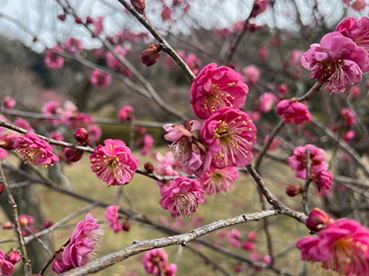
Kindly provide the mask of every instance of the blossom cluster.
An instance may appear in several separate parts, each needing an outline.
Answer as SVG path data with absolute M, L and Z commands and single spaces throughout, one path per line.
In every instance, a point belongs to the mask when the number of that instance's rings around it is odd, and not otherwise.
M 172 263 L 168 263 L 168 256 L 165 251 L 165 250 L 161 248 L 156 248 L 158 249 L 153 249 L 145 252 L 142 259 L 142 263 L 146 272 L 150 274 L 156 275 L 175 276 L 175 271 L 176 273 L 177 268 L 176 264 Z

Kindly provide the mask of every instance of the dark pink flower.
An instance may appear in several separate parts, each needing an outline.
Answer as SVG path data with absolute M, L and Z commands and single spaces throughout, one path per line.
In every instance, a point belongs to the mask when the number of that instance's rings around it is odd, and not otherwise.
M 14 263 L 13 265 L 10 261 L 6 260 L 4 252 L 0 249 L 0 274 L 4 276 L 9 276 L 13 274 L 14 268 Z
M 167 6 L 164 6 L 161 12 L 161 17 L 163 21 L 173 21 L 172 17 L 172 13 L 171 9 Z
M 13 146 L 18 154 L 21 155 L 25 163 L 31 163 L 37 165 L 42 165 L 47 166 L 59 161 L 59 159 L 53 152 L 53 150 L 49 143 L 40 138 L 36 135 L 32 133 L 27 133 L 23 136 L 18 137 Z
M 109 225 L 114 231 L 116 233 L 122 230 L 122 225 L 119 221 L 118 219 L 118 215 L 119 205 L 111 205 L 109 206 L 108 206 L 104 214 L 105 214 L 105 218 L 109 221 Z
M 311 71 L 310 77 L 315 78 L 322 83 L 327 83 L 327 88 L 333 92 L 343 92 L 346 88 L 348 86 L 356 82 L 361 81 L 363 72 L 369 71 L 369 57 L 367 51 L 363 48 L 358 46 L 349 38 L 344 36 L 339 32 L 333 32 L 325 35 L 322 39 L 320 44 L 312 44 L 309 50 L 302 56 L 301 60 L 302 66 Z
M 142 263 L 144 266 L 146 272 L 152 274 L 157 275 L 162 269 L 166 265 L 168 257 L 164 249 L 160 248 L 156 248 L 145 252 L 142 259 Z M 159 264 L 161 269 L 159 271 Z
M 5 96 L 3 100 L 3 105 L 4 109 L 13 109 L 14 105 L 15 107 L 16 101 L 13 97 L 7 96 Z
M 184 176 L 179 176 L 171 181 L 168 185 L 161 187 L 161 198 L 159 202 L 162 207 L 170 212 L 172 217 L 183 215 L 189 216 L 192 213 L 196 212 L 199 203 L 204 203 L 204 192 L 200 182 L 194 179 L 191 179 Z
M 248 251 L 253 251 L 254 249 L 254 243 L 250 241 L 245 241 L 242 246 L 242 248 Z
M 289 166 L 290 164 L 291 169 L 296 171 L 295 176 L 302 179 L 306 179 L 306 150 L 309 150 L 310 156 L 310 161 L 309 159 L 310 167 L 310 176 L 315 176 L 318 172 L 323 171 L 328 169 L 328 164 L 324 162 L 326 155 L 324 150 L 308 143 L 306 146 L 299 146 L 294 149 L 292 156 L 288 158 Z
M 283 119 L 285 123 L 291 123 L 293 122 L 297 124 L 300 124 L 304 122 L 309 122 L 311 119 L 311 115 L 306 105 L 301 103 L 294 100 L 281 100 L 277 105 L 277 114 L 282 116 Z
M 58 54 L 56 53 L 63 53 L 63 49 L 58 45 L 55 46 L 49 50 L 46 50 L 44 61 L 47 67 L 52 69 L 55 68 L 60 68 L 62 67 L 64 62 L 64 58 Z
M 91 75 L 90 79 L 91 83 L 100 88 L 102 88 L 108 86 L 111 82 L 112 78 L 111 75 L 105 73 L 97 69 L 94 69 Z
M 350 38 L 353 42 L 369 51 L 369 40 L 368 42 L 369 34 L 369 18 L 367 17 L 363 17 L 359 19 L 353 17 L 349 17 L 340 22 L 336 29 L 339 32 L 346 37 Z
M 84 220 L 80 221 L 76 226 L 70 238 L 69 242 L 62 252 L 58 253 L 54 260 L 52 268 L 56 273 L 61 273 L 74 268 L 82 266 L 88 263 L 92 256 L 92 252 L 94 249 L 101 235 L 103 235 L 103 230 L 99 228 L 102 227 L 97 223 L 98 219 L 94 218 L 91 213 L 88 213 Z
M 231 231 L 229 239 L 230 239 L 230 242 L 234 247 L 239 248 L 241 247 L 241 242 L 242 236 L 241 232 L 237 228 L 233 228 Z
M 52 139 L 60 141 L 63 141 L 64 137 L 63 139 L 63 135 L 62 132 L 58 131 L 53 131 L 49 133 L 49 137 Z
M 229 167 L 221 168 L 217 169 L 210 166 L 206 172 L 200 177 L 198 179 L 202 185 L 204 190 L 208 194 L 215 194 L 219 192 L 228 192 L 232 187 L 234 182 L 239 176 L 238 170 L 234 167 Z
M 84 48 L 81 40 L 71 37 L 67 39 L 65 43 L 65 48 L 69 51 L 73 53 L 77 53 L 82 51 L 83 49 Z
M 160 56 L 160 53 L 163 48 L 160 44 L 150 44 L 140 55 L 141 62 L 147 66 L 151 66 L 155 64 Z
M 260 73 L 259 69 L 254 65 L 250 65 L 245 67 L 242 69 L 243 76 L 245 77 L 245 81 L 248 85 L 253 86 L 255 86 L 259 79 Z
M 191 104 L 195 114 L 201 119 L 205 119 L 209 117 L 219 109 L 223 107 L 241 108 L 244 104 L 249 90 L 247 86 L 243 81 L 241 74 L 228 67 L 224 66 L 217 67 L 216 63 L 211 63 L 204 67 L 196 77 L 191 86 Z
M 296 245 L 301 252 L 301 259 L 313 262 L 320 262 L 323 268 L 330 270 L 336 271 L 341 274 L 346 275 L 364 276 L 369 274 L 369 229 L 361 225 L 355 220 L 343 218 L 329 223 L 324 229 L 319 232 L 319 236 L 315 237 L 309 236 L 304 237 L 299 240 Z
M 129 120 L 131 117 L 131 115 L 133 111 L 133 107 L 129 105 L 125 105 L 127 106 L 122 106 L 119 112 L 118 119 L 119 117 L 119 120 L 123 122 Z
M 252 149 L 256 141 L 256 128 L 248 114 L 242 111 L 228 107 L 225 107 L 220 109 L 210 117 L 206 119 L 201 128 L 201 138 L 208 146 L 208 148 L 212 157 L 212 166 L 216 168 L 221 168 L 231 166 L 247 166 L 253 159 Z
M 343 134 L 343 140 L 348 143 L 355 137 L 355 132 L 354 130 L 351 130 L 347 131 L 347 132 Z
M 79 144 L 84 145 L 88 145 L 90 141 L 90 139 L 89 132 L 84 128 L 78 128 L 74 133 L 74 138 Z
M 330 188 L 332 181 L 332 174 L 328 171 L 324 170 L 319 172 L 314 175 L 314 182 L 317 184 L 318 190 L 326 190 Z
M 20 253 L 17 251 L 11 249 L 7 254 L 6 253 L 5 259 L 14 265 L 20 261 Z
M 356 122 L 356 118 L 354 113 L 348 108 L 344 108 L 341 112 L 341 114 L 344 120 L 344 122 L 347 126 L 351 126 L 352 125 Z
M 318 208 L 314 208 L 309 214 L 307 219 L 306 222 L 306 226 L 311 230 L 315 232 L 318 232 L 325 228 L 328 224 L 334 221 L 334 219 L 332 217 L 322 210 Z
M 31 126 L 28 121 L 25 120 L 19 117 L 18 117 L 14 120 L 13 124 L 18 127 L 22 128 L 28 131 L 29 132 L 35 132 L 35 131 Z
M 106 186 L 115 185 L 122 185 L 130 182 L 138 166 L 138 161 L 136 157 L 131 154 L 131 150 L 127 147 L 123 141 L 115 139 L 108 139 L 104 141 L 105 145 L 98 145 L 93 152 L 90 157 L 92 171 L 96 173 L 98 177 L 108 185 Z

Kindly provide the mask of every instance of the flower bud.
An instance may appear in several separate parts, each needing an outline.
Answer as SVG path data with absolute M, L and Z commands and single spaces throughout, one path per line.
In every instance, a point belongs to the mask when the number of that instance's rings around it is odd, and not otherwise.
M 329 189 L 331 185 L 332 181 L 332 176 L 330 172 L 328 171 L 319 171 L 314 177 L 314 181 L 317 185 L 319 192 L 321 189 L 325 190 Z
M 77 16 L 75 18 L 75 23 L 78 24 L 83 24 L 83 22 L 81 18 Z
M 12 229 L 13 226 L 11 222 L 8 221 L 8 222 L 3 223 L 3 224 L 2 228 L 5 229 Z
M 144 165 L 145 170 L 149 173 L 153 173 L 154 169 L 154 167 L 152 163 L 150 162 L 146 162 Z
M 162 50 L 162 46 L 159 44 L 150 44 L 147 48 L 147 49 L 142 52 L 140 56 L 141 62 L 147 66 L 151 66 L 155 64 L 160 56 L 160 51 Z
M 286 194 L 291 197 L 293 197 L 301 193 L 302 193 L 303 189 L 301 185 L 300 185 L 291 184 L 286 187 Z
M 88 131 L 84 128 L 80 128 L 75 131 L 74 136 L 75 140 L 82 145 L 84 145 L 84 146 L 89 144 L 90 139 Z
M 16 101 L 13 97 L 7 96 L 5 97 L 4 97 L 3 101 L 3 105 L 4 109 L 11 109 L 15 106 L 16 102 Z
M 87 16 L 86 19 L 86 24 L 92 24 L 94 22 L 92 18 L 89 16 Z
M 126 220 L 122 225 L 122 230 L 127 231 L 127 233 L 130 229 L 130 224 L 129 220 Z
M 45 220 L 44 223 L 44 227 L 45 229 L 48 228 L 53 225 L 53 222 L 49 220 Z
M 5 259 L 14 265 L 19 262 L 20 258 L 20 255 L 18 251 L 15 251 L 11 249 L 7 254 L 6 253 Z
M 66 16 L 65 12 L 64 14 L 60 14 L 59 13 L 58 18 L 60 21 L 64 21 L 66 17 Z
M 311 230 L 315 232 L 318 232 L 323 229 L 330 223 L 334 221 L 334 219 L 325 212 L 322 210 L 318 208 L 314 208 L 309 214 L 307 219 L 306 222 L 306 226 Z
M 146 6 L 145 1 L 146 0 L 130 0 L 130 1 L 132 5 L 138 13 L 143 14 Z
M 260 14 L 262 13 L 268 8 L 269 4 L 269 0 L 255 0 L 254 3 L 250 17 L 255 17 Z
M 71 162 L 75 162 L 79 161 L 82 157 L 83 155 L 83 151 L 73 148 L 65 148 L 64 151 L 64 155 L 67 160 Z

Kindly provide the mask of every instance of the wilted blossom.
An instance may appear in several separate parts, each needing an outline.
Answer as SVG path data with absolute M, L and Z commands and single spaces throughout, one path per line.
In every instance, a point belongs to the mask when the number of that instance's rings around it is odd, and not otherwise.
M 204 190 L 208 194 L 215 194 L 221 192 L 228 192 L 232 187 L 234 182 L 239 176 L 238 170 L 234 167 L 214 168 L 211 165 L 206 172 L 200 177 L 198 179 L 202 185 Z
M 29 132 L 35 132 L 35 131 L 31 126 L 28 121 L 25 120 L 20 117 L 18 117 L 14 120 L 13 124 L 18 127 L 22 128 L 28 131 Z
M 292 156 L 288 158 L 289 166 L 290 164 L 291 169 L 296 171 L 295 176 L 302 179 L 306 179 L 306 150 L 309 150 L 310 160 L 309 159 L 310 167 L 310 171 L 309 176 L 313 176 L 320 172 L 328 169 L 328 164 L 324 162 L 326 155 L 324 150 L 313 145 L 309 144 L 303 146 L 299 146 L 294 149 Z
M 105 73 L 97 69 L 94 69 L 91 75 L 90 79 L 91 83 L 100 88 L 102 88 L 108 86 L 111 82 L 112 78 L 111 75 Z
M 201 138 L 207 145 L 212 157 L 212 166 L 216 168 L 221 168 L 231 166 L 247 166 L 253 159 L 252 149 L 256 141 L 256 128 L 249 115 L 242 111 L 228 107 L 225 107 L 220 109 L 210 117 L 205 120 L 201 128 Z
M 82 51 L 84 47 L 83 46 L 82 41 L 79 39 L 73 38 L 75 37 L 71 37 L 67 39 L 65 43 L 65 48 L 69 51 L 73 53 L 77 53 Z
M 116 233 L 122 230 L 122 225 L 119 221 L 118 219 L 118 215 L 119 205 L 111 205 L 109 206 L 108 206 L 104 214 L 109 223 L 109 225 L 114 231 Z
M 160 265 L 160 268 L 162 268 L 166 265 L 168 258 L 168 257 L 164 249 L 160 248 L 156 248 L 145 252 L 142 259 L 142 263 L 144 266 L 146 272 L 152 274 L 157 274 L 161 271 L 160 270 L 158 266 Z
M 14 105 L 15 107 L 16 101 L 13 97 L 7 96 L 5 96 L 3 100 L 3 104 L 2 102 L 4 109 L 13 109 Z
M 266 113 L 270 111 L 275 103 L 279 100 L 278 99 L 274 94 L 270 92 L 266 92 L 261 95 L 259 99 L 260 101 L 260 111 L 264 113 Z
M 346 87 L 356 82 L 361 81 L 363 72 L 369 71 L 369 57 L 367 51 L 363 48 L 358 46 L 349 38 L 344 36 L 339 32 L 333 32 L 325 35 L 322 39 L 320 44 L 312 44 L 309 51 L 305 52 L 301 59 L 302 66 L 311 71 L 310 78 L 316 78 L 319 82 L 327 84 L 327 88 L 333 92 L 344 92 Z
M 354 130 L 351 130 L 347 131 L 347 132 L 343 134 L 343 140 L 348 143 L 355 137 L 355 132 Z
M 332 270 L 344 275 L 357 276 L 364 276 L 369 274 L 369 229 L 363 226 L 355 220 L 343 218 L 329 223 L 324 229 L 320 231 L 318 236 L 307 236 L 300 239 L 296 245 L 301 252 L 301 259 L 313 262 L 320 262 L 323 268 L 328 270 Z
M 19 136 L 15 142 L 13 146 L 18 154 L 21 155 L 25 163 L 31 163 L 37 165 L 42 165 L 47 166 L 59 161 L 59 159 L 53 152 L 51 145 L 36 135 L 32 133 L 27 133 L 23 136 Z
M 96 244 L 98 243 L 99 239 L 103 234 L 103 230 L 99 227 L 102 227 L 97 223 L 98 219 L 94 218 L 91 213 L 88 213 L 85 218 L 78 223 L 74 229 L 69 241 L 63 251 L 57 254 L 53 262 L 52 269 L 57 273 L 61 273 L 77 267 L 83 266 L 89 262 L 92 257 L 92 252 L 95 248 Z
M 197 211 L 198 204 L 204 202 L 204 192 L 202 186 L 199 181 L 183 176 L 179 176 L 171 181 L 166 185 L 161 188 L 161 198 L 159 202 L 162 207 L 170 212 L 172 217 L 183 215 L 188 216 Z
M 369 18 L 367 17 L 363 17 L 360 19 L 358 19 L 354 17 L 349 17 L 340 22 L 341 23 L 337 26 L 336 30 L 346 37 L 350 38 L 353 42 L 369 51 Z
M 343 118 L 344 122 L 347 126 L 351 126 L 352 125 L 356 122 L 356 118 L 354 113 L 348 108 L 344 108 L 341 112 L 341 114 Z
M 184 171 L 189 175 L 194 174 L 197 176 L 201 176 L 207 169 L 210 165 L 211 161 L 211 157 L 204 144 L 203 144 L 196 138 L 201 127 L 199 122 L 195 120 L 188 122 L 186 122 L 186 126 L 174 124 L 167 124 L 162 127 L 168 132 L 164 137 L 167 141 L 173 142 L 172 146 L 175 156 L 178 160 L 179 164 Z
M 57 52 L 62 53 L 63 51 L 63 49 L 58 45 L 57 45 L 52 48 L 47 50 L 46 51 L 44 61 L 47 67 L 52 69 L 55 68 L 60 68 L 62 67 L 64 62 L 64 58 L 58 54 L 57 53 Z
M 5 253 L 0 248 L 0 274 L 4 276 L 9 276 L 13 274 L 14 268 L 14 264 L 6 259 L 5 257 Z
M 307 219 L 306 222 L 306 226 L 311 230 L 315 232 L 318 232 L 325 228 L 328 224 L 334 221 L 334 219 L 332 217 L 322 210 L 318 208 L 314 208 L 309 214 Z
M 151 135 L 147 134 L 145 134 L 143 140 L 143 145 L 141 149 L 141 153 L 142 155 L 146 155 L 152 148 L 154 141 L 153 137 Z
M 259 79 L 260 73 L 259 69 L 254 65 L 250 65 L 243 68 L 242 71 L 246 83 L 251 86 L 255 86 Z
M 98 177 L 108 185 L 106 186 L 115 185 L 122 185 L 130 182 L 138 166 L 138 161 L 136 157 L 131 154 L 131 150 L 127 147 L 123 141 L 115 139 L 108 139 L 104 141 L 105 145 L 98 145 L 94 150 L 90 157 L 92 171 L 96 173 Z
M 283 119 L 285 123 L 291 123 L 300 124 L 304 122 L 310 122 L 311 118 L 311 115 L 306 105 L 299 102 L 293 99 L 291 100 L 281 100 L 277 105 L 277 114 L 282 116 Z
M 244 105 L 248 91 L 249 91 L 248 86 L 244 83 L 241 75 L 229 67 L 223 66 L 218 67 L 214 62 L 205 66 L 196 77 L 196 78 L 192 83 L 190 92 L 191 94 L 191 104 L 194 112 L 199 118 L 204 119 L 208 118 L 219 109 L 223 107 L 240 108 Z

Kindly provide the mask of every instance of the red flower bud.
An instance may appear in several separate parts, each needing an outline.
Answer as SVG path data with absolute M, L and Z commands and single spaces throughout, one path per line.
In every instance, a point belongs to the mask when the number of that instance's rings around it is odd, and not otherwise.
M 301 193 L 302 193 L 303 189 L 301 185 L 300 185 L 291 184 L 286 187 L 286 194 L 291 197 L 293 197 Z
M 65 148 L 64 151 L 64 155 L 67 160 L 71 162 L 75 162 L 79 161 L 82 157 L 83 155 L 83 151 L 73 148 Z
M 91 24 L 95 21 L 89 16 L 87 16 L 86 19 L 86 24 Z
M 66 17 L 66 16 L 65 12 L 64 14 L 60 14 L 59 13 L 58 18 L 60 21 L 64 21 Z
M 90 140 L 88 131 L 84 128 L 80 128 L 75 131 L 74 136 L 75 140 L 82 145 L 88 145 Z
M 122 224 L 122 228 L 123 230 L 128 232 L 130 229 L 130 224 L 129 220 L 127 220 Z
M 75 18 L 75 23 L 78 24 L 83 24 L 83 22 L 81 18 L 77 16 Z
M 130 0 L 130 1 L 132 5 L 138 13 L 143 14 L 144 11 L 146 6 L 145 1 L 146 0 Z
M 147 48 L 147 49 L 142 52 L 140 56 L 141 62 L 147 66 L 151 66 L 155 64 L 160 56 L 160 51 L 162 50 L 162 46 L 159 44 L 150 44 Z
M 306 226 L 311 230 L 315 232 L 318 232 L 323 229 L 330 223 L 334 221 L 334 219 L 325 212 L 322 210 L 318 208 L 314 208 L 309 214 L 307 219 L 306 222 Z
M 145 170 L 149 173 L 153 173 L 154 169 L 154 167 L 152 163 L 150 162 L 146 162 L 144 165 Z
M 255 0 L 254 3 L 254 5 L 252 11 L 250 15 L 250 17 L 255 17 L 260 14 L 262 13 L 268 8 L 269 4 L 269 0 Z

